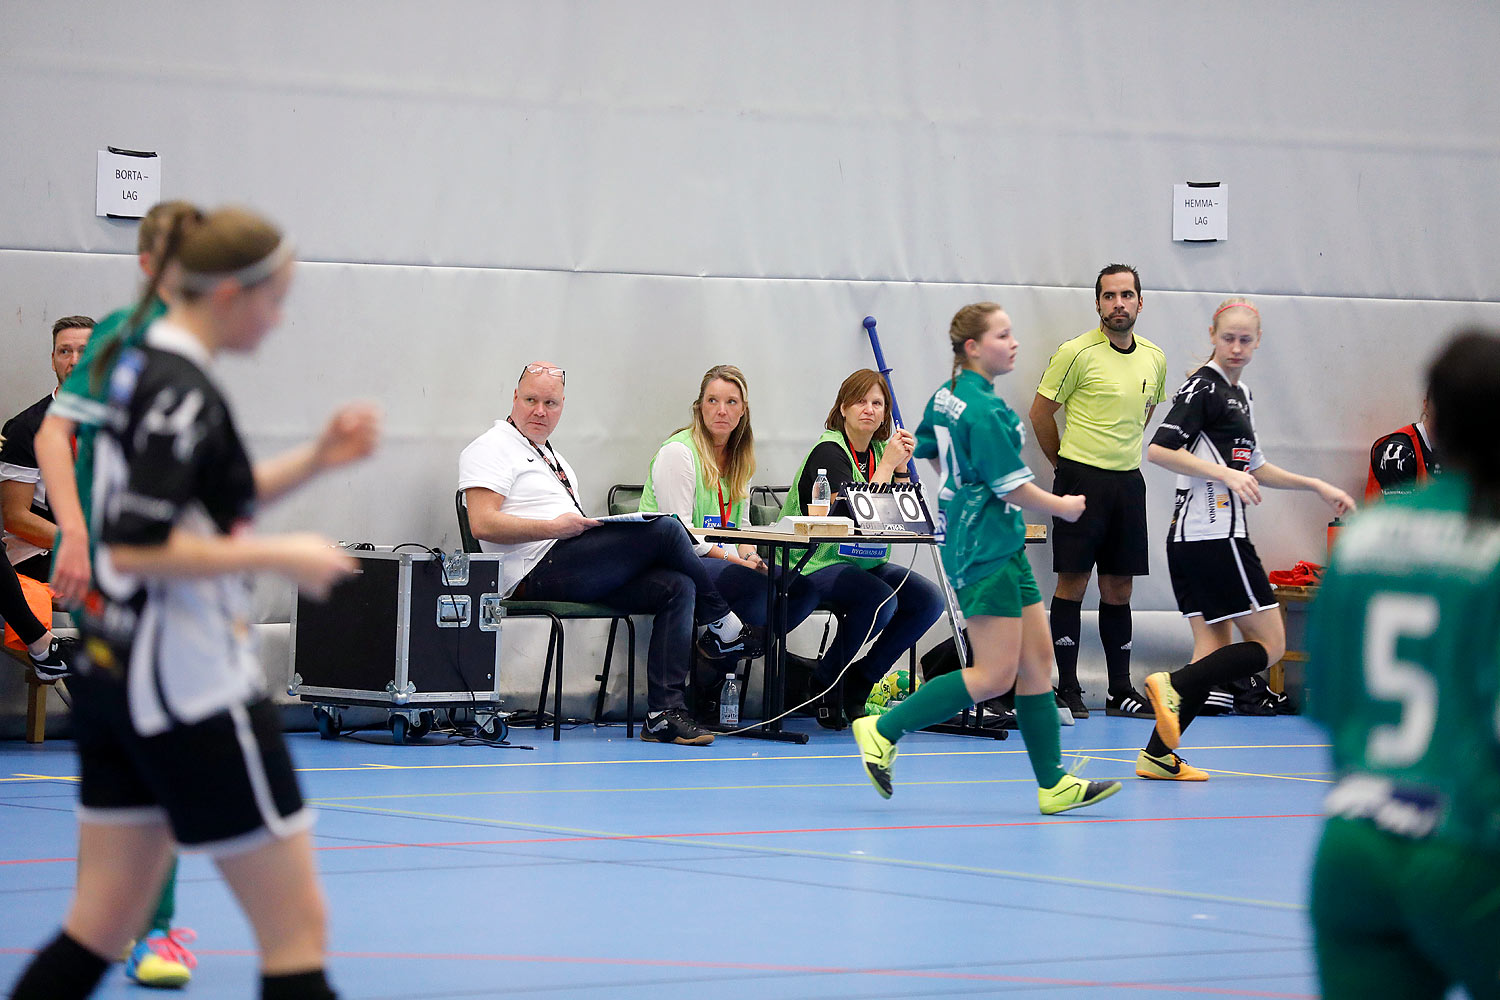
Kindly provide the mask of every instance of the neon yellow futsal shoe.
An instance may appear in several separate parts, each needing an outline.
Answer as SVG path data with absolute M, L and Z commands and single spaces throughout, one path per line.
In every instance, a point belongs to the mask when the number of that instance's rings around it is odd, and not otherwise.
M 1068 773 L 1054 786 L 1037 790 L 1041 813 L 1049 815 L 1092 805 L 1113 795 L 1122 788 L 1120 781 L 1102 782 L 1090 781 Z
M 1151 779 L 1181 781 L 1206 781 L 1210 777 L 1206 772 L 1189 764 L 1174 752 L 1158 757 L 1152 756 L 1143 749 L 1139 753 L 1135 772 L 1138 777 Z
M 864 765 L 872 784 L 883 798 L 890 798 L 893 790 L 892 779 L 892 766 L 897 753 L 896 745 L 878 733 L 876 726 L 877 716 L 867 716 L 854 720 L 852 727 L 854 738 L 861 752 Z
M 1169 674 L 1163 671 L 1151 674 L 1145 680 L 1146 693 L 1152 705 L 1156 722 L 1156 732 L 1167 748 L 1175 751 L 1180 743 L 1181 732 L 1179 716 L 1180 696 L 1173 685 Z

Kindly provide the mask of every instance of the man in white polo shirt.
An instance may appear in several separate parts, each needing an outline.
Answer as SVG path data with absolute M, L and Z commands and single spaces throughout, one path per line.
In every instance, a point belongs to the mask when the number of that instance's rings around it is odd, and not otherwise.
M 708 579 L 685 528 L 672 516 L 640 522 L 602 523 L 583 513 L 575 471 L 548 441 L 563 411 L 565 372 L 558 366 L 541 362 L 525 365 L 514 394 L 512 412 L 464 449 L 459 461 L 459 488 L 464 491 L 471 531 L 484 551 L 501 552 L 506 594 L 530 600 L 601 602 L 625 611 L 655 615 L 647 658 L 648 712 L 643 741 L 707 746 L 714 735 L 695 724 L 685 709 L 685 687 L 692 660 L 694 622 L 705 625 L 696 647 L 707 657 L 758 655 L 752 640 Z

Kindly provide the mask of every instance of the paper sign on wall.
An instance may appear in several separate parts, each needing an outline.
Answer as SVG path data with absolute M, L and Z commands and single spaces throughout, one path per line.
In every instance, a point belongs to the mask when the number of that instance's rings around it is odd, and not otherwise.
M 1202 183 L 1189 182 L 1174 185 L 1173 220 L 1173 240 L 1203 242 L 1226 240 L 1228 235 L 1227 185 L 1218 182 Z
M 98 152 L 96 195 L 96 217 L 140 218 L 161 199 L 161 161 L 157 153 L 126 150 L 109 147 Z

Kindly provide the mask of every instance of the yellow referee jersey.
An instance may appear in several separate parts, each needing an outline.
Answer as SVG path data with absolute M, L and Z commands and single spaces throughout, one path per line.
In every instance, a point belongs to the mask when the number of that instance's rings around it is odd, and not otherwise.
M 1161 349 L 1136 333 L 1131 350 L 1119 351 L 1097 327 L 1062 344 L 1053 355 L 1037 389 L 1038 394 L 1065 406 L 1065 421 L 1059 451 L 1061 457 L 1106 470 L 1129 471 L 1141 465 L 1143 433 L 1148 409 L 1165 399 L 1166 362 Z

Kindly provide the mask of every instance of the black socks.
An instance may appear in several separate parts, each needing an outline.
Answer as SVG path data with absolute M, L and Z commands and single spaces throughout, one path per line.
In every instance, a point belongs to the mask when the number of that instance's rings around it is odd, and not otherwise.
M 1133 626 L 1130 604 L 1111 604 L 1100 601 L 1098 613 L 1098 629 L 1105 656 L 1108 679 L 1108 692 L 1112 694 L 1125 694 L 1132 690 L 1130 667 Z
M 261 1000 L 337 1000 L 337 995 L 326 981 L 324 970 L 320 969 L 309 972 L 262 977 Z
M 1241 641 L 1221 648 L 1171 673 L 1170 677 L 1181 698 L 1178 715 L 1180 731 L 1184 731 L 1201 709 L 1211 687 L 1258 673 L 1268 666 L 1268 656 L 1264 646 L 1257 642 Z M 1170 752 L 1154 729 L 1145 750 L 1150 756 L 1163 757 Z
M 86 948 L 62 930 L 58 935 L 35 956 L 11 994 L 12 1000 L 83 1000 L 92 994 L 111 963 Z
M 1050 609 L 1050 625 L 1058 671 L 1058 689 L 1065 691 L 1080 690 L 1077 675 L 1078 645 L 1080 640 L 1081 626 L 1080 622 L 1081 602 L 1054 597 Z

